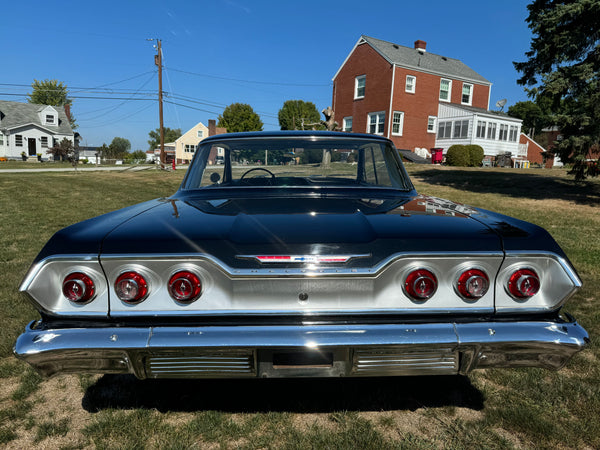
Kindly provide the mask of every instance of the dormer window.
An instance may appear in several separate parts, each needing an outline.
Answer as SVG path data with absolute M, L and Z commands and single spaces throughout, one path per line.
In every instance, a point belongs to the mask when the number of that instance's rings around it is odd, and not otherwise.
M 48 125 L 54 125 L 56 124 L 55 120 L 55 116 L 51 114 L 46 114 L 45 117 L 45 124 Z

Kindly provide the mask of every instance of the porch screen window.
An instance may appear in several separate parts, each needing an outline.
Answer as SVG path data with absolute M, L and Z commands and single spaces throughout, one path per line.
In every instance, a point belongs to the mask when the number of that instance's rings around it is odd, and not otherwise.
M 355 82 L 355 99 L 364 98 L 365 95 L 366 77 L 365 75 L 361 76 L 356 77 Z
M 504 124 L 501 124 L 500 123 L 498 140 L 504 141 L 508 140 L 508 125 Z
M 485 138 L 486 130 L 486 122 L 484 121 L 478 121 L 477 124 L 477 138 L 481 138 L 481 139 Z
M 445 79 L 441 79 L 440 84 L 440 91 L 439 100 L 446 101 L 450 101 L 451 85 L 451 80 Z
M 48 146 L 48 137 L 46 136 L 42 136 L 41 139 L 41 147 L 43 148 L 47 148 Z
M 392 126 L 392 134 L 401 136 L 403 131 L 403 124 L 404 112 L 393 111 Z
M 467 120 L 458 120 L 460 121 L 455 121 L 454 126 L 454 131 L 453 138 L 458 138 L 463 139 L 467 137 L 468 133 L 468 129 L 469 121 Z
M 518 127 L 516 126 L 510 126 L 509 135 L 509 141 L 514 142 L 518 141 L 517 140 L 517 133 Z
M 452 122 L 450 121 L 444 121 L 439 123 L 437 139 L 447 139 L 451 138 Z
M 497 124 L 495 123 L 489 122 L 487 128 L 487 139 L 495 139 L 496 137 L 496 132 Z
M 369 114 L 369 133 L 374 134 L 384 134 L 385 113 L 373 113 Z
M 15 135 L 15 145 L 18 147 L 22 147 L 23 145 L 23 139 L 22 135 Z
M 462 92 L 462 97 L 461 101 L 463 105 L 464 104 L 471 105 L 472 89 L 473 86 L 471 84 L 463 83 Z

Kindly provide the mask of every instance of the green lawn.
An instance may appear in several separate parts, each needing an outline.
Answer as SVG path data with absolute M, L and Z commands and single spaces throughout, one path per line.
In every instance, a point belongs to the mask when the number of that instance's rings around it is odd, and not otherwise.
M 592 344 L 559 373 L 536 369 L 478 371 L 468 377 L 421 377 L 366 379 L 207 381 L 137 380 L 129 376 L 59 376 L 45 381 L 12 356 L 12 344 L 27 322 L 37 317 L 36 311 L 16 291 L 34 256 L 55 231 L 74 222 L 135 203 L 173 193 L 181 181 L 184 171 L 123 173 L 78 172 L 25 174 L 0 174 L 0 272 L 3 278 L 0 288 L 0 447 L 21 448 L 36 446 L 47 448 L 204 448 L 458 448 L 600 448 L 600 314 L 598 305 L 600 286 L 600 179 L 577 185 L 560 170 L 460 169 L 426 166 L 407 167 L 419 192 L 486 208 L 528 220 L 547 228 L 568 254 L 585 285 L 565 308 L 575 315 L 592 336 Z

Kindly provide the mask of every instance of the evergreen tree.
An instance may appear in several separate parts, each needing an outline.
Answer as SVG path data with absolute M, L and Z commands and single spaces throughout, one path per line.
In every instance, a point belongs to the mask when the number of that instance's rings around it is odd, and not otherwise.
M 600 2 L 596 0 L 534 0 L 528 7 L 529 15 L 526 21 L 533 34 L 530 50 L 526 54 L 528 61 L 514 63 L 515 67 L 523 76 L 517 81 L 523 85 L 537 87 L 529 92 L 552 100 L 550 107 L 563 138 L 557 144 L 555 151 L 565 163 L 573 163 L 572 173 L 578 181 L 589 175 L 595 175 L 586 161 L 599 151 L 600 133 L 600 54 Z

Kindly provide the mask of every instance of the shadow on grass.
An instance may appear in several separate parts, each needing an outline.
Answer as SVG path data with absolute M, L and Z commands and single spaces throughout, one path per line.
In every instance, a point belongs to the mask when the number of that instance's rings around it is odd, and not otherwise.
M 420 179 L 429 184 L 451 187 L 455 189 L 477 193 L 491 193 L 521 198 L 527 198 L 540 200 L 549 199 L 557 199 L 571 201 L 579 204 L 600 206 L 600 183 L 593 178 L 585 182 L 576 182 L 570 178 L 565 178 L 542 172 L 521 172 L 494 170 L 460 170 L 426 169 L 424 170 L 413 170 L 412 176 Z
M 110 408 L 123 409 L 137 408 L 187 412 L 209 410 L 236 413 L 276 412 L 315 413 L 346 411 L 416 410 L 425 407 L 457 406 L 478 410 L 483 409 L 483 394 L 474 387 L 467 376 L 432 376 L 410 377 L 356 378 L 212 380 L 139 380 L 130 375 L 105 375 L 87 389 L 82 402 L 83 408 L 91 413 Z

